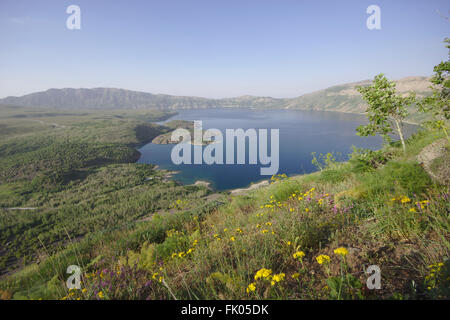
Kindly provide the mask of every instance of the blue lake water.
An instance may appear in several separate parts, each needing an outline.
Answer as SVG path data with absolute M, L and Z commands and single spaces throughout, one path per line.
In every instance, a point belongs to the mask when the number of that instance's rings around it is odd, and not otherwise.
M 178 119 L 185 120 L 202 120 L 204 129 L 215 128 L 220 130 L 225 138 L 225 129 L 279 129 L 279 173 L 291 175 L 310 173 L 318 169 L 311 164 L 312 157 L 311 152 L 324 153 L 330 152 L 341 153 L 344 157 L 340 160 L 346 160 L 352 151 L 352 146 L 363 148 L 377 149 L 382 146 L 382 139 L 378 137 L 361 137 L 356 135 L 356 128 L 361 124 L 367 123 L 364 115 L 331 112 L 290 110 L 264 110 L 238 109 L 204 109 L 202 110 L 180 110 L 178 114 L 166 121 Z M 246 164 L 211 164 L 186 164 L 176 165 L 172 163 L 171 152 L 174 145 L 160 145 L 150 143 L 139 149 L 141 156 L 137 163 L 147 163 L 156 164 L 163 169 L 180 171 L 172 177 L 184 184 L 191 184 L 198 180 L 209 181 L 215 190 L 224 190 L 243 187 L 271 177 L 260 175 L 260 168 L 268 166 L 263 164 L 249 165 L 247 159 Z M 415 126 L 406 125 L 406 136 L 414 131 Z M 224 160 L 226 151 L 224 149 Z

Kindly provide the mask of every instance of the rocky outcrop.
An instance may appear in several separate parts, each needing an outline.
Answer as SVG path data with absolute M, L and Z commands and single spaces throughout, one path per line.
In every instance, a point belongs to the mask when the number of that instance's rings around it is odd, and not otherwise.
M 450 168 L 448 164 L 450 163 L 450 147 L 448 141 L 445 139 L 441 139 L 432 143 L 424 148 L 419 154 L 417 158 L 418 162 L 424 169 L 433 179 L 441 184 L 450 185 Z

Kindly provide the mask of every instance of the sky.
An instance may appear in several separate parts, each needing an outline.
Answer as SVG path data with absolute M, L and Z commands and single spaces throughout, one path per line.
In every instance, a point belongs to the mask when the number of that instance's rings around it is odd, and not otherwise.
M 382 72 L 393 80 L 408 76 L 428 76 L 432 74 L 433 66 L 446 59 L 448 51 L 442 42 L 450 30 L 450 2 L 446 0 L 331 0 L 163 0 L 156 1 L 54 0 L 0 0 L 0 97 L 21 95 L 53 88 L 78 88 L 113 87 L 155 93 L 221 98 L 245 95 L 268 96 L 280 98 L 294 97 L 333 85 L 369 79 Z M 369 30 L 366 25 L 368 5 L 379 5 L 381 12 L 381 30 Z M 66 26 L 69 5 L 79 5 L 81 12 L 81 30 L 69 30 Z

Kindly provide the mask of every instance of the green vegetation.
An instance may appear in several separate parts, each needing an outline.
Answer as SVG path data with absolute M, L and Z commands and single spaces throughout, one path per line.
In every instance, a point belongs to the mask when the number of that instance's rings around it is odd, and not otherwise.
M 165 119 L 171 114 L 158 111 L 103 111 L 69 112 L 1 106 L 0 135 L 0 243 L 0 299 L 359 299 L 448 299 L 450 295 L 450 210 L 448 172 L 449 147 L 446 130 L 448 117 L 441 118 L 443 125 L 421 130 L 406 140 L 385 144 L 381 150 L 374 151 L 355 148 L 349 162 L 338 162 L 332 153 L 313 155 L 313 163 L 321 170 L 313 174 L 291 177 L 281 174 L 272 177 L 268 186 L 237 196 L 217 194 L 202 186 L 182 186 L 168 179 L 168 172 L 156 170 L 154 166 L 134 163 L 138 155 L 135 147 L 173 130 L 179 123 L 162 126 L 146 122 Z M 369 126 L 359 130 L 364 134 L 378 133 L 386 134 L 392 131 L 389 116 L 399 125 L 406 115 L 405 105 L 413 101 L 396 95 L 393 84 L 381 76 L 377 76 L 374 85 L 360 89 L 369 104 Z M 447 110 L 448 102 L 448 64 L 439 64 L 433 81 L 438 85 L 430 99 L 421 101 L 423 111 Z M 67 290 L 67 268 L 70 264 L 81 267 L 81 288 Z M 378 266 L 381 273 L 381 288 L 372 290 L 366 286 L 369 267 Z M 444 179 L 437 178 L 437 172 L 444 172 Z M 161 101 L 170 102 L 168 97 L 158 96 Z M 432 106 L 423 107 L 427 100 Z
M 103 164 L 76 170 L 84 172 L 55 188 L 43 188 L 29 192 L 24 201 L 21 179 L 2 184 L 0 199 L 16 199 L 16 205 L 39 208 L 32 211 L 4 211 L 1 216 L 2 243 L 11 242 L 3 253 L 5 267 L 24 266 L 17 272 L 8 274 L 0 284 L 1 293 L 4 298 L 27 299 L 251 299 L 415 299 L 448 297 L 448 258 L 450 249 L 448 188 L 433 182 L 416 160 L 417 154 L 426 146 L 442 137 L 441 133 L 423 130 L 406 140 L 407 150 L 406 155 L 395 142 L 377 151 L 355 149 L 349 162 L 337 163 L 332 155 L 321 157 L 325 164 L 320 172 L 296 177 L 276 176 L 268 187 L 254 190 L 246 195 L 232 197 L 223 195 L 218 201 L 211 200 L 208 189 L 196 186 L 180 186 L 164 177 L 165 173 L 148 165 L 126 164 Z M 82 289 L 67 291 L 65 285 L 67 265 L 82 266 Z M 365 282 L 368 277 L 365 271 L 369 265 L 379 265 L 382 273 L 382 290 L 367 290 Z M 18 253 L 16 258 L 5 252 Z
M 364 136 L 380 134 L 386 139 L 388 139 L 388 135 L 393 133 L 392 123 L 395 123 L 395 129 L 399 136 L 404 152 L 406 152 L 406 148 L 402 129 L 404 120 L 408 115 L 407 107 L 411 105 L 415 102 L 415 94 L 411 93 L 407 98 L 396 94 L 395 83 L 388 80 L 383 74 L 375 76 L 373 83 L 369 86 L 363 87 L 361 86 L 356 88 L 361 94 L 363 99 L 367 102 L 368 106 L 366 111 L 368 116 L 369 124 L 358 127 L 357 131 L 359 135 Z
M 154 169 L 151 165 L 133 164 L 140 156 L 135 147 L 151 140 L 156 136 L 173 129 L 137 120 L 140 116 L 147 120 L 162 120 L 173 114 L 160 112 L 100 112 L 66 113 L 55 111 L 36 111 L 19 108 L 5 107 L 0 110 L 2 116 L 0 124 L 2 140 L 0 147 L 0 183 L 0 239 L 0 272 L 8 274 L 32 262 L 46 260 L 47 255 L 63 250 L 70 238 L 77 241 L 87 236 L 100 239 L 104 235 L 145 221 L 154 214 L 171 210 L 171 203 L 180 198 L 193 202 L 196 207 L 202 208 L 205 201 L 198 200 L 208 194 L 210 190 L 197 186 L 182 186 L 166 179 L 167 172 Z
M 449 103 L 450 93 L 450 82 L 449 78 L 450 70 L 450 60 L 443 62 L 434 67 L 434 75 L 430 80 L 432 84 L 431 88 L 432 92 L 431 96 L 426 97 L 419 101 L 420 110 L 427 114 L 431 114 L 431 119 L 424 123 L 432 128 L 436 128 L 442 130 L 445 134 L 448 141 L 449 139 L 447 122 L 450 118 L 450 107 Z M 450 56 L 450 39 L 446 38 L 445 41 L 447 44 L 446 46 L 449 50 L 449 58 Z

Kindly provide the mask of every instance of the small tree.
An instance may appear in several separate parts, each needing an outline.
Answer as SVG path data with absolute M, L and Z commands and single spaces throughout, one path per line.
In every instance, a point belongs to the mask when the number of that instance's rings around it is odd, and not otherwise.
M 431 114 L 432 118 L 423 123 L 429 127 L 435 128 L 444 132 L 448 140 L 449 140 L 447 123 L 450 118 L 450 106 L 449 102 L 450 98 L 450 81 L 449 77 L 450 71 L 450 39 L 446 38 L 444 42 L 449 43 L 445 46 L 449 49 L 449 58 L 446 62 L 442 62 L 434 67 L 434 75 L 430 78 L 432 92 L 431 96 L 426 97 L 420 100 L 418 104 L 420 111 Z
M 415 102 L 415 94 L 411 92 L 407 98 L 396 94 L 395 82 L 387 80 L 383 73 L 375 76 L 373 83 L 369 86 L 358 86 L 357 89 L 361 94 L 363 99 L 367 102 L 368 106 L 366 110 L 369 122 L 367 125 L 362 125 L 357 128 L 358 135 L 364 136 L 380 134 L 386 139 L 388 135 L 394 133 L 393 124 L 400 138 L 404 152 L 406 152 L 406 147 L 403 132 L 403 121 L 408 114 L 407 107 Z

